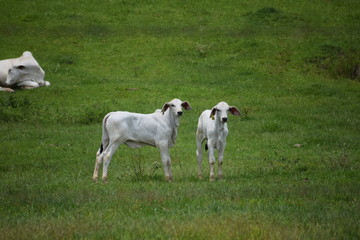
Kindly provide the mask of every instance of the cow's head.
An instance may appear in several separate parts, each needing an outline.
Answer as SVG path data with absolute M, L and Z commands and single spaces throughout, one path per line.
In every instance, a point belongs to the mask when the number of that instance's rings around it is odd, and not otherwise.
M 226 123 L 228 119 L 228 112 L 229 112 L 233 115 L 239 116 L 240 115 L 241 115 L 239 110 L 235 107 L 234 106 L 230 106 L 225 102 L 220 102 L 215 106 L 213 107 L 211 111 L 210 118 L 215 119 L 215 117 L 221 121 L 222 123 Z
M 186 110 L 190 110 L 191 108 L 190 104 L 186 101 L 182 101 L 176 98 L 171 101 L 164 104 L 162 110 L 160 111 L 164 114 L 168 109 L 173 112 L 174 115 L 177 116 L 181 116 L 183 112 L 182 111 L 183 107 Z
M 6 85 L 11 86 L 15 86 L 22 82 L 29 81 L 35 82 L 39 84 L 41 86 L 46 85 L 44 81 L 45 73 L 43 70 L 34 58 L 30 52 L 24 52 L 22 56 L 15 61 L 13 65 L 8 69 L 8 72 L 6 81 Z

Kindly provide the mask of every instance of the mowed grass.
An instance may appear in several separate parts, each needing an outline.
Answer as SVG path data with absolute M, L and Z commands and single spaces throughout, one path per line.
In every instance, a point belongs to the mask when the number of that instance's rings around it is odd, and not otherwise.
M 282 1 L 122 1 L 19 1 L 2 2 L 0 22 L 0 59 L 18 57 L 26 50 L 31 51 L 42 67 L 51 86 L 12 94 L 0 92 L 0 186 L 0 239 L 360 239 L 360 185 L 360 114 L 359 57 L 360 3 L 356 1 L 298 1 L 289 3 Z M 91 179 L 97 150 L 101 139 L 101 120 L 107 112 L 121 110 L 150 113 L 175 97 L 189 101 L 193 109 L 182 116 L 177 141 L 171 152 L 174 183 L 165 183 L 159 152 L 156 148 L 131 149 L 121 146 L 110 164 L 108 184 L 93 183 Z M 241 109 L 242 117 L 229 116 L 229 133 L 225 154 L 223 181 L 197 180 L 197 171 L 195 135 L 197 120 L 202 111 L 210 108 L 221 100 Z M 203 162 L 204 173 L 209 173 L 206 157 Z

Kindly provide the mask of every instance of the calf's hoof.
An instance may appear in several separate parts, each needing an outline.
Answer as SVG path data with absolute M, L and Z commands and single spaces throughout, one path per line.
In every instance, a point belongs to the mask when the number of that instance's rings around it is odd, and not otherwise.
M 172 176 L 168 176 L 167 178 L 166 176 L 166 181 L 169 182 L 173 182 L 173 180 Z
M 11 93 L 15 92 L 13 89 L 9 88 L 2 88 L 7 92 L 11 92 Z

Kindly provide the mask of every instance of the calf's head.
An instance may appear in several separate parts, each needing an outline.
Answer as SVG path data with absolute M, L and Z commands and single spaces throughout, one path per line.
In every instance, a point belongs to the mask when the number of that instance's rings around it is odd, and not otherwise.
M 164 104 L 161 111 L 163 114 L 168 110 L 172 112 L 175 116 L 181 116 L 183 112 L 182 110 L 183 108 L 186 110 L 190 110 L 191 108 L 190 104 L 186 101 L 182 101 L 176 98 L 171 101 Z
M 8 73 L 6 81 L 6 85 L 11 86 L 15 84 L 15 85 L 25 81 L 32 81 L 38 83 L 41 87 L 41 85 L 45 85 L 44 81 L 45 73 L 43 70 L 34 58 L 30 52 L 24 52 L 22 56 L 8 69 Z
M 234 106 L 230 106 L 225 102 L 220 102 L 215 106 L 213 107 L 211 111 L 210 118 L 214 119 L 214 118 L 216 114 L 217 119 L 219 119 L 222 123 L 226 123 L 228 119 L 228 112 L 229 112 L 233 115 L 239 116 L 240 115 L 241 115 L 239 110 L 235 107 Z

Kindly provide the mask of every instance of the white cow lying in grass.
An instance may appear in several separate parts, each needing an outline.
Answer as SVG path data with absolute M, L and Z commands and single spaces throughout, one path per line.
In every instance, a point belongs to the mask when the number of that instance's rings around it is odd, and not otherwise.
M 32 55 L 31 52 L 25 51 L 21 57 L 17 58 L 2 60 L 0 62 L 0 91 L 6 91 L 13 92 L 13 88 L 29 89 L 36 88 L 42 86 L 49 86 L 50 84 L 49 82 L 44 80 L 45 73 L 38 63 Z
M 228 112 L 234 115 L 240 115 L 240 111 L 236 107 L 230 106 L 224 102 L 220 102 L 210 110 L 205 110 L 199 118 L 197 131 L 196 134 L 197 147 L 198 173 L 198 177 L 202 180 L 202 142 L 206 139 L 207 141 L 205 147 L 206 151 L 208 148 L 209 152 L 210 176 L 210 182 L 215 180 L 214 168 L 215 162 L 214 150 L 218 148 L 218 175 L 219 179 L 223 179 L 222 170 L 223 157 L 226 144 L 226 138 L 228 134 L 227 122 L 228 118 Z
M 189 111 L 191 108 L 188 102 L 177 99 L 173 99 L 173 100 L 164 104 L 161 110 L 157 110 L 153 113 L 149 114 L 145 114 L 126 112 L 121 111 L 108 113 L 104 118 L 103 125 L 102 142 L 100 148 L 97 152 L 94 172 L 92 180 L 97 181 L 98 177 L 98 173 L 101 162 L 103 162 L 103 170 L 102 177 L 103 181 L 107 181 L 107 173 L 108 167 L 113 155 L 119 146 L 119 145 L 124 144 L 132 148 L 139 148 L 147 145 L 159 148 L 164 169 L 165 175 L 167 181 L 172 181 L 171 165 L 171 161 L 169 152 L 169 148 L 174 145 L 177 135 L 177 129 L 179 126 L 179 118 L 183 113 L 182 108 Z

